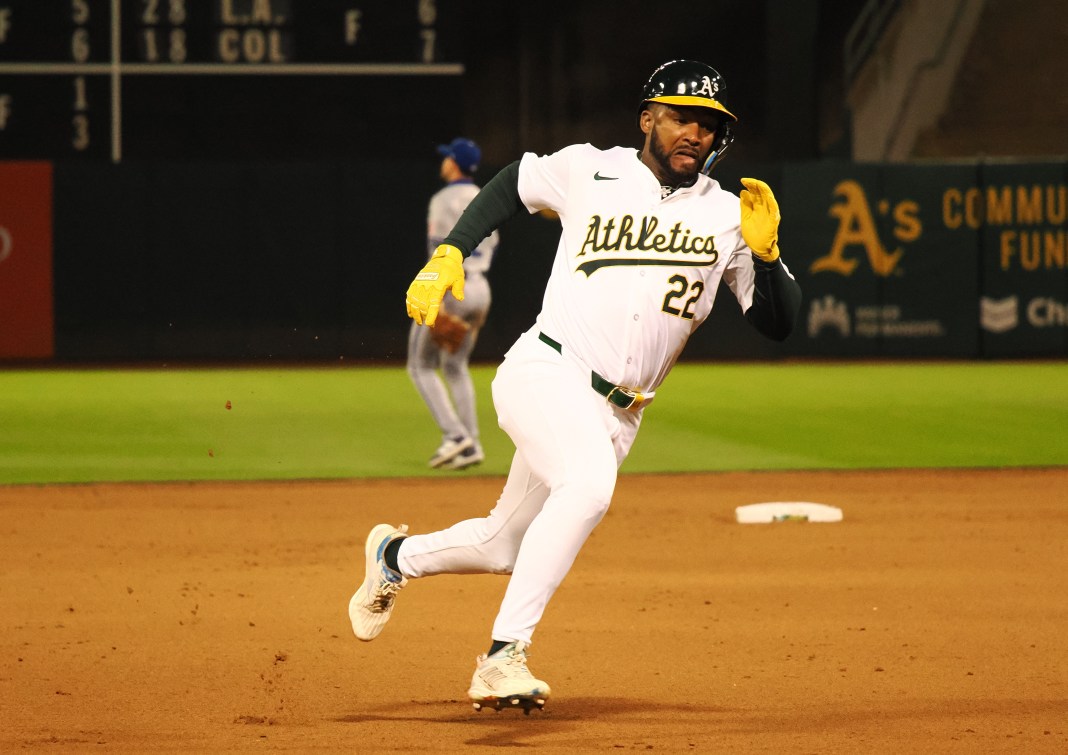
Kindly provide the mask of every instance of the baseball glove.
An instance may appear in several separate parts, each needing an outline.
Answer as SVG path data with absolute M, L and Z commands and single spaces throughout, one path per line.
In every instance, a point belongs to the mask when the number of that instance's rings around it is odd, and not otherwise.
M 452 354 L 457 350 L 470 329 L 470 324 L 442 310 L 438 312 L 436 321 L 431 330 L 431 336 L 435 343 Z

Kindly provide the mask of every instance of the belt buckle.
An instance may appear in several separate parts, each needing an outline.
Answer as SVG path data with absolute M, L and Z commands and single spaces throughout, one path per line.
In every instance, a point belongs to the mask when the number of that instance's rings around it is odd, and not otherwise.
M 629 390 L 620 386 L 613 386 L 607 396 L 607 400 L 628 411 L 636 411 L 644 402 L 644 396 L 639 392 Z M 631 400 L 625 406 L 613 400 L 613 396 L 617 391 L 622 395 Z

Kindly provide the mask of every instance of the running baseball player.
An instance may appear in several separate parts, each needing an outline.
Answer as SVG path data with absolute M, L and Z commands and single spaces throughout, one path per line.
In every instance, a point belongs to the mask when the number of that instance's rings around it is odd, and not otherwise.
M 501 496 L 489 514 L 430 534 L 408 535 L 407 525 L 378 524 L 365 541 L 365 577 L 348 604 L 353 631 L 360 640 L 374 640 L 389 619 L 398 593 L 411 579 L 438 574 L 494 573 L 511 575 L 492 629 L 489 650 L 478 658 L 468 694 L 475 707 L 541 708 L 550 695 L 550 685 L 532 674 L 526 662 L 534 630 L 585 541 L 610 506 L 619 467 L 630 450 L 643 415 L 692 333 L 708 317 L 721 281 L 731 290 L 750 324 L 767 337 L 782 341 L 794 327 L 801 301 L 801 290 L 780 258 L 778 243 L 779 208 L 771 189 L 761 181 L 744 177 L 740 197 L 723 189 L 708 173 L 731 143 L 734 116 L 724 104 L 725 82 L 713 68 L 697 61 L 675 60 L 658 67 L 644 86 L 637 120 L 644 137 L 642 148 L 597 149 L 588 144 L 573 145 L 546 156 L 526 154 L 490 180 L 407 290 L 407 311 L 415 322 L 433 326 L 445 291 L 464 296 L 464 259 L 489 232 L 517 212 L 548 208 L 559 214 L 562 232 L 539 316 L 507 353 L 491 386 L 500 424 L 515 444 L 516 452 Z
M 486 276 L 499 240 L 497 232 L 493 231 L 473 249 L 463 262 L 464 286 L 462 300 L 446 292 L 433 327 L 423 327 L 413 322 L 409 333 L 407 369 L 412 381 L 442 432 L 442 442 L 429 461 L 429 467 L 458 470 L 481 463 L 485 458 L 480 439 L 475 392 L 469 369 L 470 357 L 491 304 L 491 290 Z M 446 185 L 431 197 L 428 209 L 428 258 L 441 245 L 479 189 L 472 179 L 481 161 L 481 150 L 473 140 L 458 137 L 449 144 L 437 147 L 442 159 L 440 175 Z M 444 383 L 438 373 L 439 368 L 445 379 Z

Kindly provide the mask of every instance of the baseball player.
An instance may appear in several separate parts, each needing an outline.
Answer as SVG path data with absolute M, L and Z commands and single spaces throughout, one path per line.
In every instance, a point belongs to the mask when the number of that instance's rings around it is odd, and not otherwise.
M 498 233 L 494 231 L 473 249 L 463 262 L 465 285 L 462 301 L 447 292 L 433 328 L 412 324 L 409 336 L 407 370 L 418 392 L 428 407 L 442 434 L 442 442 L 429 461 L 431 468 L 463 469 L 482 462 L 484 454 L 480 441 L 475 392 L 469 369 L 470 356 L 491 304 L 490 287 L 486 276 L 499 240 Z M 437 147 L 442 159 L 440 175 L 446 185 L 431 197 L 428 209 L 428 258 L 440 246 L 469 203 L 480 192 L 472 178 L 481 161 L 481 150 L 473 140 L 457 137 L 450 144 Z M 448 385 L 448 390 L 438 374 L 439 367 Z
M 586 540 L 610 505 L 619 466 L 630 450 L 643 415 L 691 335 L 708 316 L 722 281 L 730 289 L 751 325 L 767 337 L 781 341 L 793 330 L 800 304 L 800 289 L 781 259 L 777 241 L 778 205 L 768 185 L 745 177 L 740 197 L 725 190 L 707 174 L 731 143 L 734 117 L 724 103 L 724 81 L 714 69 L 697 61 L 675 60 L 660 66 L 644 85 L 637 118 L 645 140 L 640 150 L 573 145 L 546 156 L 526 154 L 490 180 L 407 290 L 407 311 L 416 323 L 434 324 L 444 291 L 464 296 L 463 258 L 494 228 L 516 212 L 548 208 L 559 214 L 562 232 L 539 316 L 507 353 L 491 386 L 500 425 L 514 441 L 516 452 L 500 498 L 489 514 L 431 534 L 407 535 L 407 526 L 376 525 L 365 541 L 365 578 L 348 605 L 354 633 L 362 640 L 375 639 L 391 616 L 397 594 L 410 579 L 445 573 L 512 574 L 493 626 L 489 650 L 478 658 L 468 694 L 475 707 L 543 707 L 551 687 L 528 670 L 527 655 L 536 625 Z

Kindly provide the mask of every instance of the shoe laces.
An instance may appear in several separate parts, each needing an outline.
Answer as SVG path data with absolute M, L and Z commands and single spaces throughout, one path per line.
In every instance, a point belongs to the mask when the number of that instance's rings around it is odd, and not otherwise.
M 506 668 L 509 676 L 529 678 L 534 678 L 526 664 L 526 646 L 522 643 L 515 643 L 509 647 L 503 658 L 503 664 Z
M 383 572 L 377 583 L 374 596 L 371 603 L 371 611 L 376 612 L 383 612 L 387 611 L 391 608 L 397 593 L 403 587 L 402 583 L 393 581 L 387 574 L 387 567 L 383 567 Z

